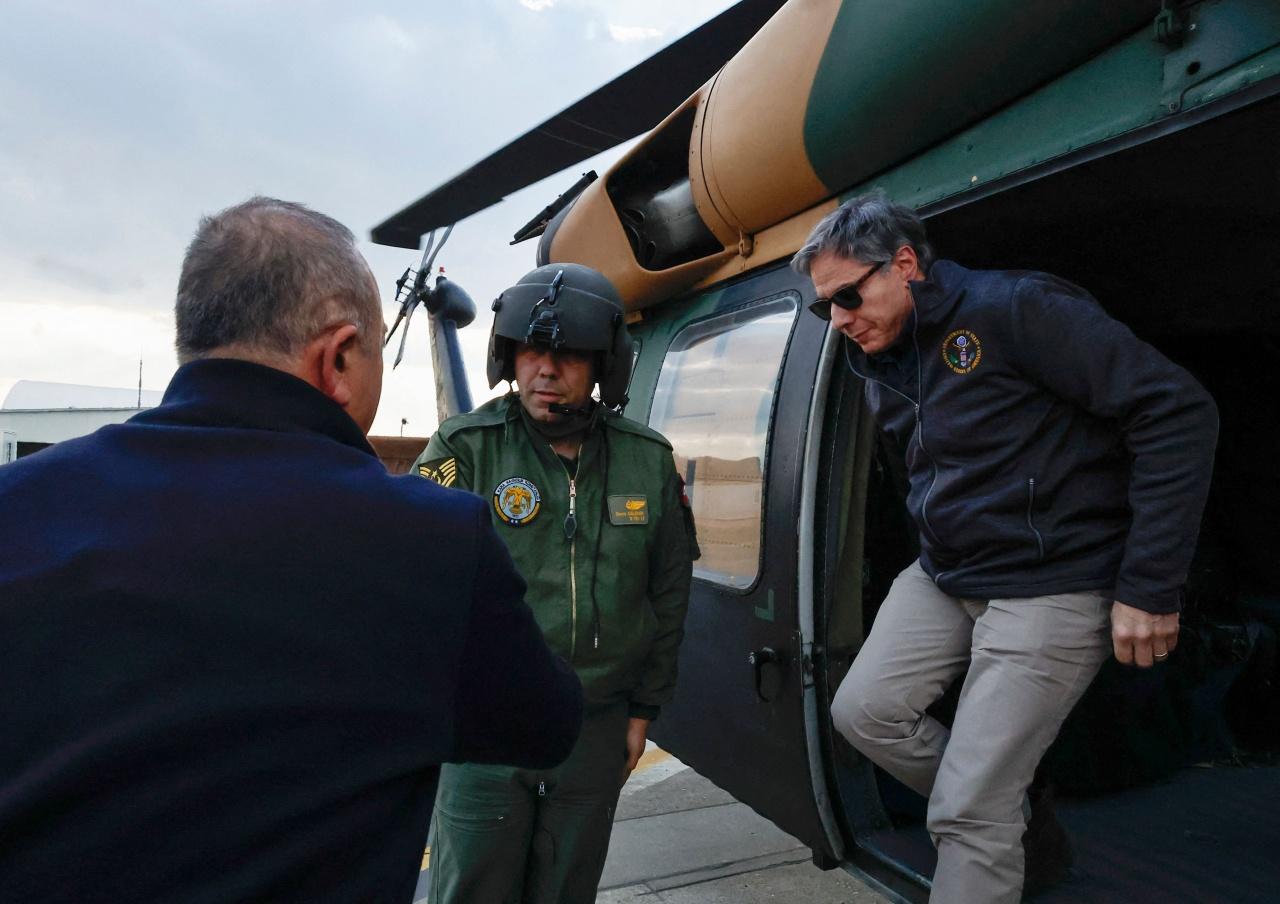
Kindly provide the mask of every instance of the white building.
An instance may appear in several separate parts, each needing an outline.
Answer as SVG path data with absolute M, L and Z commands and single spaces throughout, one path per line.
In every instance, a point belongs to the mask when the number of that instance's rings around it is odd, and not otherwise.
M 122 423 L 142 410 L 158 405 L 162 396 L 160 391 L 100 387 L 24 380 L 16 382 L 0 406 L 0 464 L 31 453 L 54 443 L 84 435 L 108 424 Z

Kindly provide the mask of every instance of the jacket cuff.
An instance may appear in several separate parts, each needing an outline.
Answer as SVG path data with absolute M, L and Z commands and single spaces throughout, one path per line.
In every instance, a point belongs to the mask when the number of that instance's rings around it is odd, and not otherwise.
M 1121 580 L 1114 589 L 1114 599 L 1126 605 L 1157 615 L 1176 613 L 1180 612 L 1183 607 L 1184 590 L 1180 589 L 1167 594 L 1153 595 L 1142 592 L 1133 587 L 1127 585 Z
M 629 718 L 639 718 L 654 721 L 658 718 L 660 711 L 660 707 L 655 705 L 648 705 L 635 702 L 629 702 L 628 707 L 628 714 Z

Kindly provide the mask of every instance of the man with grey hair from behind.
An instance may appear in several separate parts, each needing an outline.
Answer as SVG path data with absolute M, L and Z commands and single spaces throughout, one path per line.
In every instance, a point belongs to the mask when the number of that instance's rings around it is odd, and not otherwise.
M 865 384 L 865 398 L 879 425 L 905 457 L 908 480 L 907 506 L 919 533 L 920 558 L 898 576 L 876 614 L 874 625 L 831 704 L 834 726 L 858 751 L 928 800 L 927 825 L 938 852 L 931 902 L 1015 902 L 1065 876 L 1072 851 L 1044 796 L 1029 790 L 1039 761 L 1110 651 L 1123 663 L 1149 668 L 1164 661 L 1176 645 L 1181 598 L 1208 488 L 1217 431 L 1216 407 L 1197 381 L 1115 320 L 1083 289 L 1043 272 L 975 271 L 934 257 L 917 213 L 877 193 L 852 199 L 818 223 L 792 265 L 812 279 L 818 298 L 809 309 L 843 335 L 847 365 Z M 955 716 L 949 729 L 926 711 L 967 668 Z
M 551 769 L 576 742 L 582 707 L 579 680 L 548 648 L 523 597 L 524 586 L 480 499 L 417 478 L 389 476 L 366 440 L 381 393 L 383 323 L 376 284 L 346 227 L 299 204 L 256 198 L 203 219 L 184 261 L 175 305 L 180 366 L 156 409 L 0 468 L 0 725 L 0 901 L 413 901 L 441 763 L 466 761 Z
M 376 281 L 356 247 L 352 233 L 336 220 L 295 203 L 257 197 L 212 217 L 205 217 L 187 250 L 176 298 L 176 348 L 181 365 L 205 357 L 249 360 L 287 372 L 312 383 L 346 410 L 364 431 L 370 429 L 381 391 L 383 325 Z

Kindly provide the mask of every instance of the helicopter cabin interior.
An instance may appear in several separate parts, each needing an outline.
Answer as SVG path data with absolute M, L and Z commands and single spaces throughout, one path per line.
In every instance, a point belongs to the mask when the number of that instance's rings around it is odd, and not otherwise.
M 1197 377 L 1220 406 L 1221 429 L 1212 485 L 1186 595 L 1178 652 L 1168 665 L 1146 672 L 1108 662 L 1041 764 L 1039 779 L 1055 787 L 1060 817 L 1077 838 L 1077 880 L 1039 898 L 1045 901 L 1112 900 L 1257 901 L 1274 880 L 1275 840 L 1280 837 L 1280 693 L 1276 638 L 1280 628 L 1280 576 L 1273 565 L 1280 546 L 1280 474 L 1273 462 L 1280 440 L 1280 261 L 1275 245 L 1280 232 L 1280 100 L 1274 97 L 1196 125 L 932 214 L 926 223 L 937 253 L 970 266 L 1046 270 L 1086 287 L 1116 317 Z M 897 572 L 915 557 L 916 543 L 904 509 L 905 480 L 899 454 L 887 448 L 864 413 L 861 386 L 836 356 L 826 419 L 819 518 L 822 532 L 817 636 L 828 652 L 825 689 L 830 701 Z M 932 870 L 933 850 L 923 826 L 924 800 L 867 764 L 831 731 L 827 734 L 843 819 L 863 850 L 925 878 Z M 959 682 L 933 711 L 945 721 L 952 709 Z

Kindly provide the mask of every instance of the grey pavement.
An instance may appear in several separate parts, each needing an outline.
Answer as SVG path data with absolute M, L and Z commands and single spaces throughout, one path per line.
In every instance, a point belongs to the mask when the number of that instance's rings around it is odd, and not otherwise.
M 695 772 L 672 759 L 635 775 L 622 792 L 597 904 L 759 904 L 763 902 L 811 902 L 815 904 L 888 904 L 887 900 L 841 869 L 822 871 L 812 864 L 810 849 Z
M 812 864 L 810 849 L 675 759 L 665 757 L 633 774 L 622 792 L 597 904 L 762 904 L 768 902 L 811 902 L 815 904 L 889 904 L 886 899 L 843 870 L 822 871 Z M 428 873 L 423 871 L 418 886 L 419 901 L 425 901 Z

